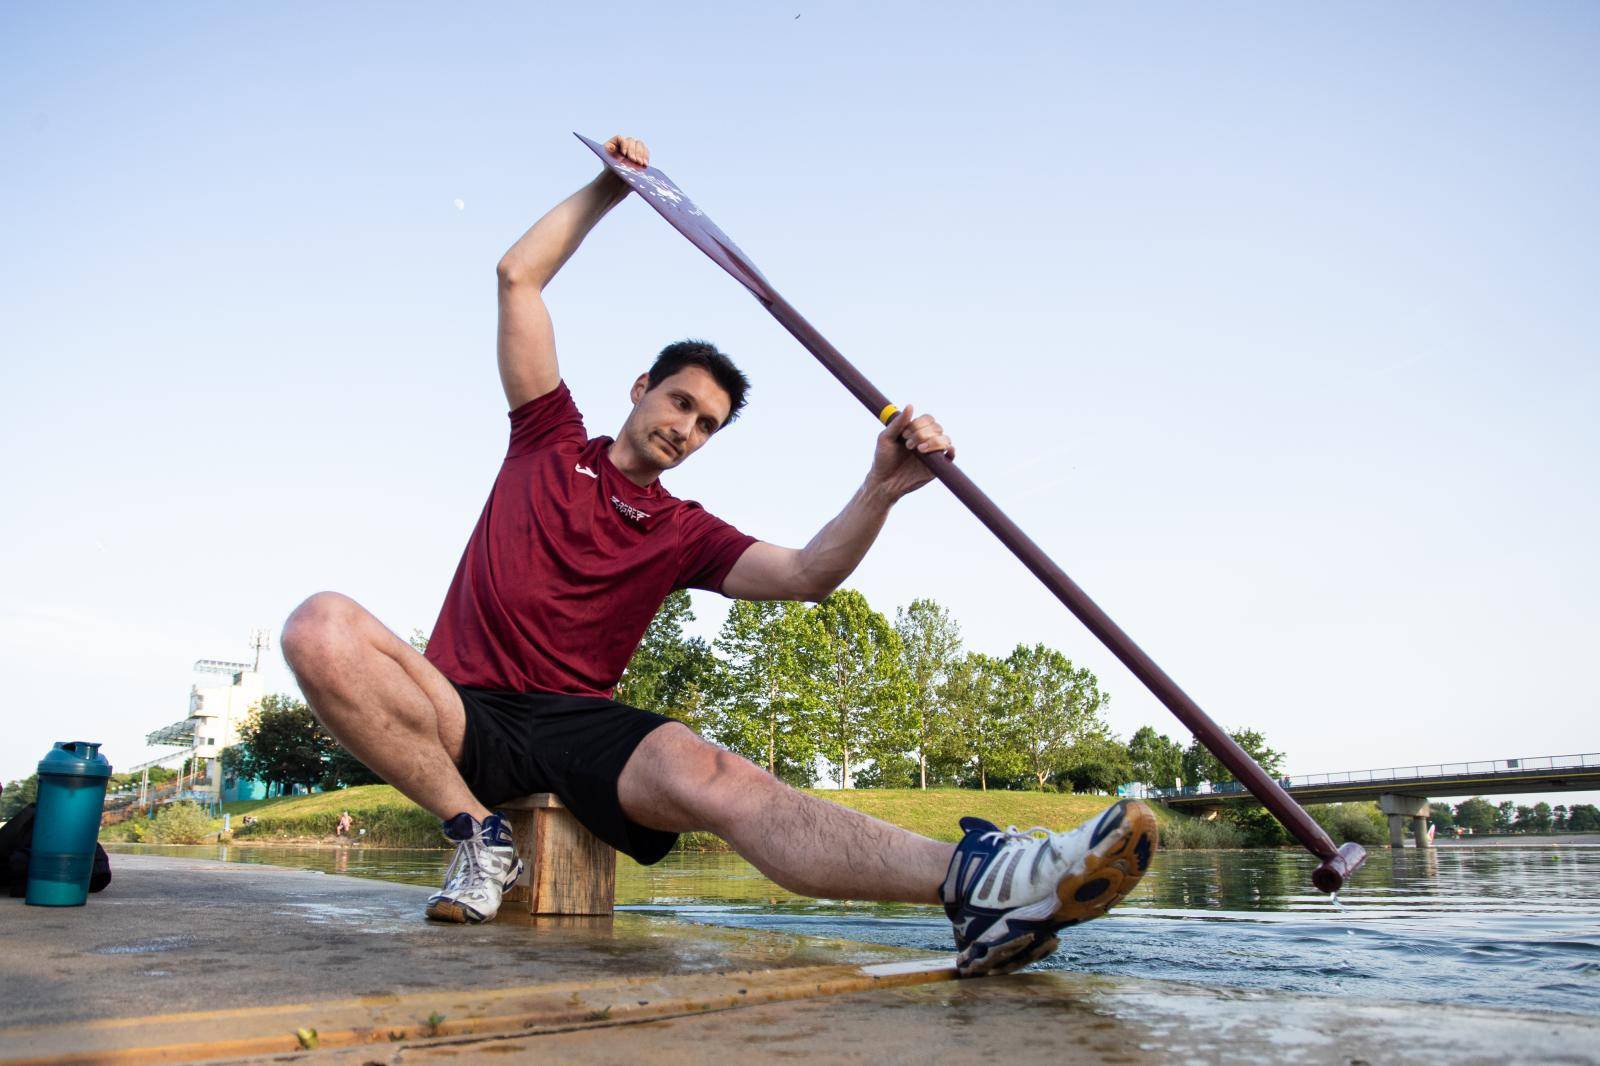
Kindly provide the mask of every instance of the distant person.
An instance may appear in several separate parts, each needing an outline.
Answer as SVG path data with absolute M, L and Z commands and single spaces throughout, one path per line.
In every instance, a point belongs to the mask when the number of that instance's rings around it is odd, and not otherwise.
M 336 836 L 348 836 L 351 834 L 353 822 L 350 814 L 347 809 L 339 817 L 336 824 Z
M 348 750 L 406 795 L 440 818 L 457 851 L 444 886 L 426 905 L 429 918 L 454 922 L 490 921 L 521 870 L 507 821 L 490 807 L 527 793 L 554 792 L 591 833 L 645 865 L 661 860 L 685 830 L 713 831 L 776 883 L 818 897 L 945 904 L 964 975 L 1003 972 L 1042 958 L 1056 947 L 1060 928 L 1103 915 L 1140 880 L 1157 842 L 1153 815 L 1138 802 L 1123 801 L 1071 832 L 1001 830 L 979 818 L 962 818 L 963 838 L 956 846 L 937 842 L 796 790 L 667 717 L 613 702 L 611 693 L 658 607 L 674 589 L 698 588 L 748 600 L 822 600 L 848 577 L 876 538 L 894 503 L 932 479 L 920 456 L 955 451 L 934 418 L 899 410 L 875 439 L 869 473 L 842 510 L 800 550 L 762 542 L 665 489 L 659 479 L 724 431 L 745 404 L 748 381 L 727 355 L 703 340 L 670 343 L 626 388 L 631 408 L 615 437 L 591 437 L 558 369 L 554 330 L 541 292 L 593 228 L 630 190 L 608 169 L 537 221 L 498 263 L 498 368 L 511 413 L 507 453 L 422 656 L 351 599 L 328 591 L 311 596 L 287 620 L 281 647 L 317 717 Z M 807 458 L 804 440 L 772 459 L 772 478 L 788 480 Z M 618 136 L 606 145 L 611 153 L 646 166 L 649 152 L 640 140 Z

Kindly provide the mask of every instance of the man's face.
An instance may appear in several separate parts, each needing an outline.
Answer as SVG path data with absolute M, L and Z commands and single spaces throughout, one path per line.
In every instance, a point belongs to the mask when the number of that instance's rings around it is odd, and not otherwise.
M 670 375 L 653 388 L 648 388 L 648 375 L 641 375 L 634 384 L 630 395 L 635 406 L 625 425 L 632 444 L 639 454 L 659 464 L 662 469 L 674 468 L 705 443 L 727 419 L 731 406 L 730 397 L 710 373 L 692 365 Z

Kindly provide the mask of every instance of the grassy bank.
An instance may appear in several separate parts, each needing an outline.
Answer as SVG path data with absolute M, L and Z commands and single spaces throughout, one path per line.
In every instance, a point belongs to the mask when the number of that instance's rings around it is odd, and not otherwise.
M 338 815 L 348 809 L 365 845 L 380 847 L 444 848 L 438 821 L 387 785 L 372 785 L 313 795 L 227 804 L 235 843 L 301 842 L 333 842 Z M 959 840 L 959 819 L 967 814 L 982 817 L 1000 826 L 1070 828 L 1093 816 L 1111 802 L 1110 797 L 1023 791 L 976 791 L 952 789 L 904 790 L 807 790 L 813 794 L 940 841 Z M 1224 818 L 1211 821 L 1172 812 L 1152 803 L 1160 821 L 1163 847 L 1171 850 L 1240 848 L 1286 844 L 1289 838 L 1272 822 L 1268 839 L 1252 839 L 1252 832 Z M 1385 823 L 1374 804 L 1350 804 L 1308 808 L 1338 844 L 1351 839 L 1371 847 L 1387 840 Z M 684 834 L 679 847 L 690 851 L 727 851 L 727 844 L 709 833 Z M 101 840 L 138 840 L 136 821 L 102 829 Z M 221 819 L 213 819 L 208 830 L 214 834 L 222 829 Z M 257 819 L 251 826 L 241 824 L 245 813 Z M 1271 821 L 1259 811 L 1263 825 Z
M 228 805 L 235 842 L 320 842 L 332 839 L 339 814 L 348 809 L 357 829 L 366 829 L 362 842 L 377 847 L 444 847 L 437 820 L 386 785 L 371 785 L 312 795 Z M 955 842 L 960 837 L 959 820 L 964 815 L 983 817 L 1001 826 L 1066 828 L 1084 821 L 1113 801 L 1105 796 L 1026 792 L 935 789 L 909 790 L 810 790 L 817 795 L 935 839 Z M 726 844 L 712 835 L 686 834 L 679 846 L 689 850 L 726 850 Z M 103 829 L 101 840 L 131 840 L 132 822 Z M 246 812 L 257 820 L 251 827 L 240 824 Z M 221 820 L 213 820 L 213 831 L 221 829 Z M 1171 816 L 1158 809 L 1165 823 Z

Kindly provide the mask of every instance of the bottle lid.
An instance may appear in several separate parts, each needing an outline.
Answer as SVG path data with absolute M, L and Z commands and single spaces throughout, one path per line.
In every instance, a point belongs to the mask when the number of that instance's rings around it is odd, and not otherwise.
M 69 741 L 57 742 L 37 767 L 39 774 L 108 778 L 112 772 L 112 767 L 103 755 L 99 753 L 100 742 Z

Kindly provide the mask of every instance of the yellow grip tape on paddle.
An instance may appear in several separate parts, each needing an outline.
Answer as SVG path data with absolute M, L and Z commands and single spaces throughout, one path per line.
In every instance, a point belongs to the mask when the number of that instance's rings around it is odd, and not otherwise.
M 885 406 L 878 416 L 882 424 L 887 425 L 900 410 L 892 403 Z

